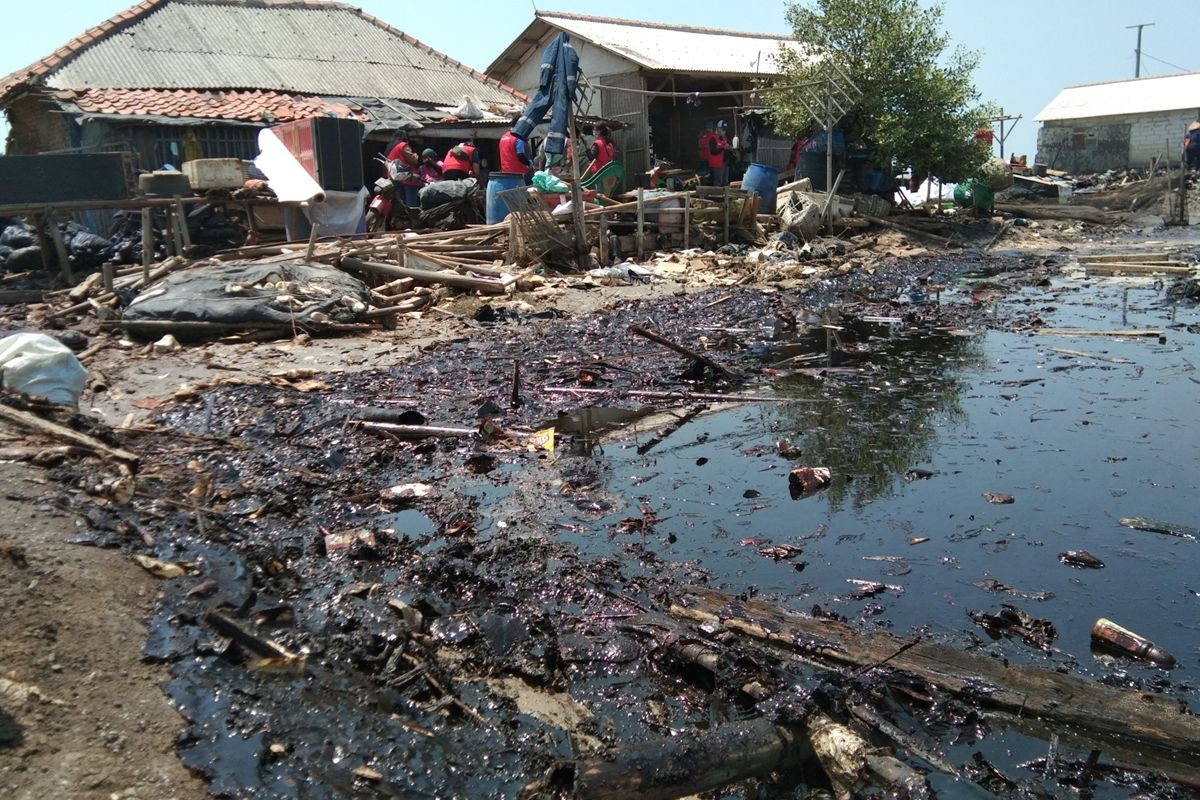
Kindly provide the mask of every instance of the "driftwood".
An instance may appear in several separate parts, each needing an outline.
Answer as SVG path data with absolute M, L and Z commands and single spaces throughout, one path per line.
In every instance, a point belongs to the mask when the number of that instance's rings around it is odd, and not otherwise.
M 28 412 L 16 409 L 0 404 L 0 418 L 17 425 L 70 445 L 82 448 L 107 460 L 113 461 L 132 469 L 136 468 L 140 456 L 129 451 L 110 446 L 93 437 L 42 418 Z
M 922 238 L 948 248 L 954 245 L 954 241 L 949 238 L 937 235 L 923 230 L 910 224 L 902 224 L 895 221 L 875 217 L 867 216 L 863 217 L 873 224 L 892 229 L 917 238 Z
M 737 378 L 736 374 L 706 355 L 681 345 L 659 334 L 637 325 L 632 325 L 627 329 L 632 333 L 647 339 L 688 357 L 706 367 L 715 374 L 732 380 Z
M 699 587 L 686 590 L 670 611 L 674 615 L 710 626 L 719 626 L 826 665 L 871 668 L 884 664 L 887 668 L 918 677 L 939 690 L 968 699 L 1005 722 L 1031 734 L 1045 736 L 1051 732 L 1088 743 L 1104 742 L 1105 749 L 1128 762 L 1176 773 L 1192 779 L 1200 778 L 1200 718 L 1181 708 L 1176 700 L 1158 694 L 1120 689 L 1079 677 L 1027 665 L 1011 664 L 944 645 L 905 639 L 884 632 L 865 634 L 834 621 L 799 616 L 760 600 L 738 601 L 731 596 Z

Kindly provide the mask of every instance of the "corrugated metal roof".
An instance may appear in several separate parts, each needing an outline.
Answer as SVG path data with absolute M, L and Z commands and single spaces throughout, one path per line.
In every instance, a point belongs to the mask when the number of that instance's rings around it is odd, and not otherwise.
M 510 90 L 349 5 L 309 0 L 159 0 L 146 3 L 119 16 L 124 24 L 99 26 L 33 67 L 5 80 L 5 92 L 15 83 L 45 75 L 45 84 L 57 89 L 121 88 L 128 89 L 258 89 L 300 94 L 384 97 L 438 105 L 457 103 L 467 94 L 485 103 L 519 103 Z
M 537 12 L 537 19 L 621 56 L 647 69 L 691 73 L 714 73 L 744 75 L 776 75 L 778 71 L 775 57 L 782 45 L 799 51 L 800 45 L 791 37 L 777 34 L 753 33 L 555 12 Z
M 1200 72 L 1073 86 L 1064 89 L 1035 117 L 1036 121 L 1053 121 L 1200 108 Z

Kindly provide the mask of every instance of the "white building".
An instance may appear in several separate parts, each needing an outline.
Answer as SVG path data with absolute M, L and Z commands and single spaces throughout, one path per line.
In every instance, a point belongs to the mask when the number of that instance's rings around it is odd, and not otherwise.
M 629 125 L 614 136 L 619 159 L 631 177 L 650 168 L 650 152 L 684 167 L 696 162 L 697 143 L 705 123 L 725 119 L 736 132 L 749 109 L 763 104 L 753 93 L 756 80 L 778 75 L 777 55 L 781 47 L 800 48 L 791 36 L 766 33 L 753 33 L 538 10 L 529 26 L 486 68 L 487 76 L 532 94 L 537 88 L 543 50 L 560 31 L 567 32 L 579 57 L 581 71 L 595 91 L 589 114 Z M 787 162 L 791 141 L 763 135 L 755 141 L 754 159 L 780 167 Z M 704 92 L 704 99 L 699 106 L 686 101 L 687 93 Z
M 1042 123 L 1038 138 L 1037 162 L 1074 174 L 1102 172 L 1111 169 L 1147 167 L 1153 159 L 1163 158 L 1178 164 L 1188 123 L 1200 119 L 1200 72 L 1065 87 L 1034 119 Z

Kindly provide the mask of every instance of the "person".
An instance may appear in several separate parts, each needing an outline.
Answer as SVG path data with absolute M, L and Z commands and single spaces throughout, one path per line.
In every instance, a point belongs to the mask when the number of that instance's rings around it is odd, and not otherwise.
M 728 182 L 728 168 L 727 155 L 731 150 L 726 134 L 726 124 L 724 120 L 718 123 L 716 131 L 708 139 L 708 150 L 706 159 L 711 173 L 713 186 L 725 186 Z
M 444 180 L 460 180 L 472 177 L 479 180 L 479 154 L 477 148 L 470 144 L 464 142 L 451 148 L 444 157 L 442 167 Z
M 592 175 L 599 172 L 604 166 L 614 160 L 615 154 L 615 147 L 611 139 L 611 131 L 608 125 L 602 124 L 596 127 L 596 137 L 589 151 L 591 162 L 583 175 Z
M 708 166 L 708 161 L 709 141 L 714 134 L 714 123 L 710 120 L 705 122 L 704 130 L 701 133 L 698 146 L 698 150 L 699 166 Z
M 529 145 L 525 140 L 518 136 L 510 128 L 501 138 L 499 143 L 500 165 L 501 172 L 524 175 L 528 181 L 528 178 L 532 162 Z M 519 115 L 513 118 L 513 125 L 519 120 Z
M 410 144 L 407 132 L 399 129 L 394 135 L 386 150 L 387 166 L 387 177 L 396 184 L 398 193 L 406 207 L 417 207 L 419 203 L 418 193 L 422 184 L 414 171 L 421 161 Z
M 1189 170 L 1200 170 L 1200 120 L 1192 122 L 1189 126 L 1185 141 L 1184 153 L 1186 158 L 1186 165 Z
M 437 160 L 437 154 L 432 148 L 426 148 L 421 155 L 421 162 L 417 169 L 417 174 L 423 185 L 442 180 L 443 175 L 442 169 Z

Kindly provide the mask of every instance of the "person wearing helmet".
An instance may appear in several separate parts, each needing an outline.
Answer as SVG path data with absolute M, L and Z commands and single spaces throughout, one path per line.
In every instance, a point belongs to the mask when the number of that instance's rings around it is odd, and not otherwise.
M 424 185 L 442 180 L 442 168 L 438 162 L 436 152 L 430 148 L 426 148 L 421 154 L 421 159 L 420 164 L 417 169 L 417 173 Z

